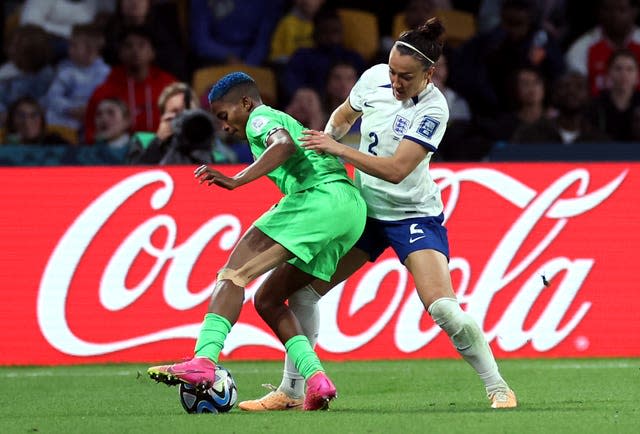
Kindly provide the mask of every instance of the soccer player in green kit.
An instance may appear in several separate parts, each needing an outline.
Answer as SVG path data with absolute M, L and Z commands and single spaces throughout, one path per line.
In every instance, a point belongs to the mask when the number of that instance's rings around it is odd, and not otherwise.
M 363 231 L 366 219 L 366 204 L 349 178 L 343 165 L 336 157 L 318 154 L 301 147 L 299 140 L 305 127 L 290 116 L 263 104 L 254 80 L 245 73 L 235 72 L 224 77 L 213 86 L 209 94 L 210 111 L 222 122 L 225 131 L 248 140 L 255 162 L 234 176 L 229 177 L 205 165 L 198 167 L 194 174 L 200 181 L 232 190 L 265 175 L 269 177 L 285 195 L 277 205 L 261 216 L 243 236 L 218 274 L 217 282 L 195 346 L 195 358 L 185 362 L 148 368 L 148 375 L 157 381 L 172 385 L 182 382 L 201 388 L 208 388 L 214 382 L 216 365 L 226 337 L 239 316 L 244 301 L 244 286 L 269 270 L 274 269 L 255 294 L 254 303 L 260 315 L 283 343 L 287 353 L 306 380 L 307 390 L 303 406 L 305 410 L 325 409 L 336 394 L 336 388 L 326 375 L 318 358 L 294 314 L 285 303 L 292 294 L 318 278 L 329 282 L 341 257 L 356 243 Z

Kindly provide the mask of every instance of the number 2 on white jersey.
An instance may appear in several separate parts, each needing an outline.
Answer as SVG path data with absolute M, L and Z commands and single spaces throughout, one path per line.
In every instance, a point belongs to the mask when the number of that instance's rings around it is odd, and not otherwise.
M 373 142 L 369 144 L 368 148 L 368 152 L 376 156 L 378 155 L 376 151 L 374 149 L 378 144 L 378 137 L 376 133 L 374 132 L 370 132 L 369 135 L 369 137 L 373 139 Z

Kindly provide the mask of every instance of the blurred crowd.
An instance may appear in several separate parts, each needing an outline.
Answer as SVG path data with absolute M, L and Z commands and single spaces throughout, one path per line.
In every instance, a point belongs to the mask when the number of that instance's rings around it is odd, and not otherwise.
M 206 110 L 206 93 L 213 82 L 230 70 L 243 70 L 255 77 L 267 103 L 290 114 L 312 129 L 322 129 L 330 113 L 345 99 L 363 71 L 375 63 L 385 63 L 394 40 L 403 31 L 418 26 L 431 16 L 441 16 L 447 30 L 444 55 L 438 60 L 433 80 L 449 101 L 450 123 L 438 153 L 440 161 L 483 161 L 496 144 L 505 143 L 529 146 L 551 142 L 559 146 L 585 143 L 640 142 L 640 31 L 637 0 L 407 0 L 401 1 L 315 0 L 7 0 L 0 7 L 0 35 L 3 49 L 0 63 L 0 146 L 103 146 L 119 154 L 121 162 L 130 164 L 245 163 L 253 160 L 246 145 L 226 136 Z M 359 142 L 358 124 L 344 140 L 355 147 Z

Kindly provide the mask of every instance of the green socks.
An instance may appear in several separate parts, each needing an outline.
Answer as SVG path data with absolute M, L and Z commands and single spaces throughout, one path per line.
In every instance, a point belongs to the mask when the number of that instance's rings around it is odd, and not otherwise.
M 300 374 L 306 379 L 318 371 L 325 371 L 322 366 L 307 337 L 303 335 L 297 335 L 288 340 L 285 344 L 287 354 L 294 363 Z
M 211 313 L 206 313 L 195 347 L 195 355 L 199 357 L 207 357 L 218 364 L 219 355 L 224 345 L 225 340 L 232 327 L 230 322 L 225 318 L 217 314 Z

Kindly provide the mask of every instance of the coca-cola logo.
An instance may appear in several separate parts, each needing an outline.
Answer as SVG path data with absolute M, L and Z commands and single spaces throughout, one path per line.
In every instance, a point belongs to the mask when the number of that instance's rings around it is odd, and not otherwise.
M 536 351 L 547 351 L 560 343 L 576 328 L 589 312 L 592 304 L 586 300 L 574 306 L 576 298 L 595 263 L 594 257 L 568 257 L 561 254 L 541 263 L 535 262 L 566 228 L 570 220 L 595 209 L 612 195 L 624 181 L 628 171 L 623 171 L 602 186 L 590 189 L 590 173 L 584 169 L 569 170 L 539 191 L 498 170 L 490 168 L 474 168 L 455 171 L 444 168 L 433 168 L 432 173 L 446 196 L 445 214 L 449 219 L 453 217 L 465 183 L 480 186 L 519 210 L 518 216 L 495 244 L 494 250 L 480 269 L 464 257 L 452 256 L 449 269 L 461 276 L 455 289 L 462 305 L 483 327 L 488 339 L 506 351 L 517 351 L 529 342 Z M 195 293 L 189 289 L 188 282 L 192 269 L 205 248 L 215 240 L 218 249 L 225 254 L 231 250 L 245 229 L 237 216 L 230 213 L 216 214 L 206 221 L 182 243 L 177 242 L 177 224 L 173 217 L 162 212 L 174 195 L 174 179 L 164 170 L 151 170 L 129 176 L 100 195 L 77 217 L 64 233 L 51 254 L 41 279 L 37 303 L 37 318 L 41 333 L 52 346 L 62 353 L 78 356 L 92 356 L 110 353 L 150 343 L 179 338 L 196 338 L 200 327 L 200 318 L 194 314 L 193 323 L 177 324 L 148 333 L 108 342 L 94 342 L 81 338 L 70 326 L 67 316 L 69 288 L 88 248 L 106 224 L 135 193 L 145 188 L 155 188 L 147 206 L 155 215 L 136 223 L 113 252 L 99 279 L 99 301 L 105 311 L 125 311 L 154 285 L 162 284 L 163 302 L 175 311 L 184 311 L 200 306 L 208 300 L 215 281 Z M 323 350 L 334 353 L 346 353 L 364 347 L 384 330 L 392 326 L 395 348 L 404 353 L 412 353 L 428 345 L 441 331 L 435 325 L 423 331 L 420 326 L 425 311 L 415 292 L 407 288 L 411 280 L 405 268 L 395 259 L 383 259 L 374 264 L 355 283 L 353 278 L 333 289 L 321 302 L 322 317 L 319 344 Z M 345 333 L 341 326 L 340 309 L 346 302 L 348 314 L 352 315 L 374 302 L 389 274 L 394 276 L 395 287 L 391 288 L 389 301 L 370 324 L 363 324 L 361 334 Z M 281 350 L 282 345 L 266 328 L 238 321 L 225 343 L 224 354 L 245 346 L 261 346 Z M 491 329 L 485 329 L 487 313 L 497 295 L 515 281 L 524 277 L 526 282 L 516 290 Z M 533 325 L 525 327 L 526 317 L 544 290 L 541 273 L 554 282 L 555 290 Z M 140 251 L 155 259 L 135 287 L 126 287 L 126 276 Z M 524 251 L 525 241 L 542 219 L 554 221 L 538 242 Z M 249 302 L 265 276 L 247 286 L 245 302 Z M 167 234 L 162 246 L 155 245 L 150 239 L 161 227 Z M 356 288 L 348 299 L 344 295 L 346 284 Z M 163 269 L 164 282 L 157 282 Z

